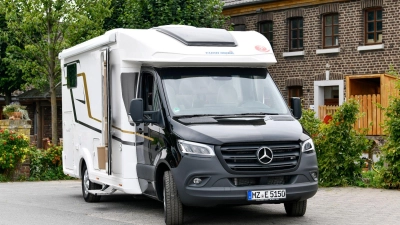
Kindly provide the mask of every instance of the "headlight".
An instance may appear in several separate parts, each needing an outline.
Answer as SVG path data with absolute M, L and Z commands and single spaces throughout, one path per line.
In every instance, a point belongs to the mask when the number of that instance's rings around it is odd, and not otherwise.
M 313 139 L 308 139 L 307 141 L 303 142 L 302 147 L 302 152 L 308 153 L 312 153 L 316 151 L 315 150 L 314 144 L 312 140 Z
M 213 146 L 192 142 L 180 140 L 178 140 L 178 146 L 180 150 L 184 153 L 188 154 L 192 154 L 208 156 L 214 156 L 215 154 L 213 148 Z

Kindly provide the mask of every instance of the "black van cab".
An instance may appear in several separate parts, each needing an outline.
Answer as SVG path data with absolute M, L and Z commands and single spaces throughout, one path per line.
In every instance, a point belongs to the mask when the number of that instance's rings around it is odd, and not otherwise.
M 316 194 L 318 187 L 318 171 L 317 160 L 313 141 L 297 120 L 301 115 L 300 99 L 296 98 L 292 99 L 293 109 L 289 109 L 287 105 L 266 68 L 238 67 L 167 67 L 163 68 L 143 67 L 139 77 L 138 98 L 131 101 L 130 108 L 131 123 L 139 128 L 138 132 L 150 138 L 144 139 L 142 155 L 138 155 L 137 171 L 140 185 L 144 194 L 164 202 L 166 224 L 180 224 L 183 220 L 182 205 L 207 207 L 221 205 L 272 204 L 283 203 L 288 216 L 303 216 L 306 210 L 307 200 Z

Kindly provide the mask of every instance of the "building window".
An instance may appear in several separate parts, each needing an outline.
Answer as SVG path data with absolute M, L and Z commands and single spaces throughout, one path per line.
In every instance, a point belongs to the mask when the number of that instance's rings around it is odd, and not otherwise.
M 328 14 L 330 15 L 325 15 L 323 18 L 323 47 L 326 48 L 336 47 L 339 46 L 339 18 L 338 14 Z
M 260 22 L 259 25 L 259 32 L 265 36 L 268 40 L 270 43 L 272 47 L 273 45 L 273 22 L 271 21 L 266 21 L 264 22 Z
M 289 40 L 290 46 L 289 50 L 292 51 L 298 51 L 303 50 L 303 18 L 292 18 L 294 19 L 290 19 L 289 32 Z
M 302 98 L 303 96 L 303 91 L 302 86 L 289 86 L 288 88 L 287 86 L 288 92 L 288 106 L 291 107 L 291 103 L 290 99 L 293 97 L 298 97 Z
M 235 31 L 245 31 L 246 29 L 245 25 L 243 24 L 237 24 L 233 25 L 234 32 Z
M 373 9 L 369 9 L 365 11 L 365 43 L 368 44 L 382 43 L 382 8 L 375 8 Z

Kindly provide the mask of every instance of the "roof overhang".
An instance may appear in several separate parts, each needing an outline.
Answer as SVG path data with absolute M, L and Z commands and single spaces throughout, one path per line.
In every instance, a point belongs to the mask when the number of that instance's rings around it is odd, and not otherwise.
M 239 7 L 243 6 L 252 5 L 263 3 L 274 2 L 279 0 L 254 0 L 252 1 L 244 1 L 239 3 L 226 5 L 224 3 L 223 9 L 227 9 Z

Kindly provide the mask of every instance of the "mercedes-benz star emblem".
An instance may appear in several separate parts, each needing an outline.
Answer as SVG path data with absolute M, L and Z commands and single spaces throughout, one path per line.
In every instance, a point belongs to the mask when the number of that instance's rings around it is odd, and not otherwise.
M 269 164 L 273 159 L 273 153 L 271 149 L 267 147 L 260 147 L 257 152 L 257 158 L 260 163 L 265 164 Z

